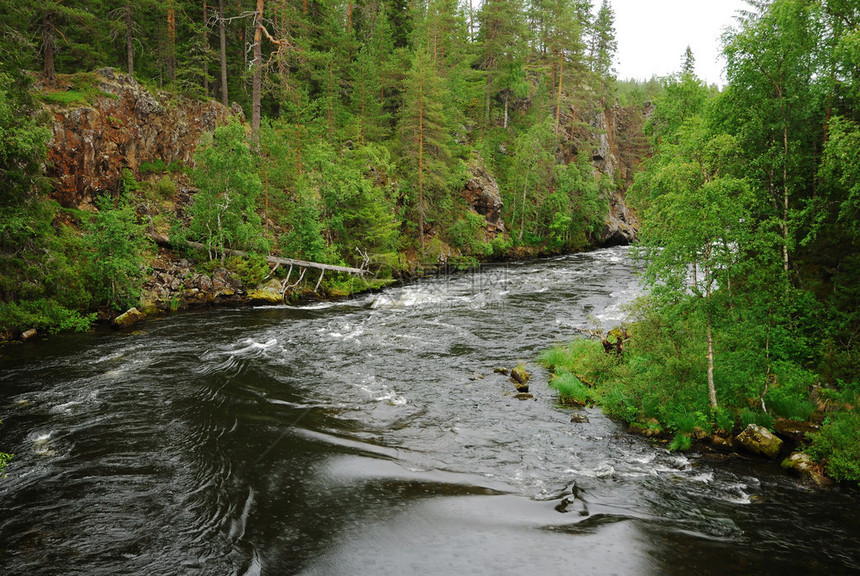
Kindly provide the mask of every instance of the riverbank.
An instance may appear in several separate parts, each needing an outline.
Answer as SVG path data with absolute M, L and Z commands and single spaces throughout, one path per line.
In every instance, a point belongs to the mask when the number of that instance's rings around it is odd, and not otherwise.
M 692 366 L 680 364 L 684 358 L 676 358 L 675 374 L 683 374 L 680 380 L 655 379 L 654 362 L 672 363 L 669 359 L 654 356 L 654 341 L 644 343 L 641 338 L 647 331 L 634 324 L 612 330 L 603 338 L 581 339 L 544 351 L 540 356 L 540 363 L 552 372 L 550 386 L 556 388 L 560 403 L 574 406 L 595 405 L 626 424 L 629 433 L 640 435 L 672 451 L 708 453 L 718 458 L 743 456 L 774 461 L 800 476 L 804 483 L 824 488 L 839 482 L 846 486 L 857 486 L 860 455 L 856 441 L 860 432 L 856 409 L 860 404 L 860 397 L 855 392 L 816 385 L 809 389 L 794 389 L 790 397 L 775 375 L 772 389 L 765 388 L 759 398 L 732 396 L 729 389 L 719 389 L 720 406 L 715 409 L 707 405 L 706 388 Z

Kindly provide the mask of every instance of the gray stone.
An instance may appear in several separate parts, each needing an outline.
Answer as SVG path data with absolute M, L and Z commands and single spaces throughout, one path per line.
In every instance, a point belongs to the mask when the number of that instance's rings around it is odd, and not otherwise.
M 590 421 L 587 415 L 581 412 L 574 412 L 571 416 L 570 422 L 580 424 L 585 423 L 589 423 Z

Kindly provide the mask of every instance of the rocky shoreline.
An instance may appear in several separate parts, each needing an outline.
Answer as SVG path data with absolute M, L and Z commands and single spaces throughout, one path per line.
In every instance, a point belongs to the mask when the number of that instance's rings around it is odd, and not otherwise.
M 810 421 L 801 421 L 779 418 L 774 422 L 773 431 L 757 424 L 752 423 L 743 428 L 732 430 L 716 430 L 712 434 L 696 427 L 691 437 L 692 444 L 688 451 L 697 452 L 712 459 L 721 460 L 729 458 L 749 458 L 762 461 L 779 462 L 782 468 L 795 474 L 805 484 L 821 488 L 834 487 L 837 483 L 826 475 L 822 466 L 800 449 L 808 443 L 807 434 L 815 432 L 819 430 L 823 415 L 819 414 Z M 644 437 L 659 445 L 669 445 L 673 436 L 657 426 L 650 426 L 634 423 L 627 426 L 628 433 Z

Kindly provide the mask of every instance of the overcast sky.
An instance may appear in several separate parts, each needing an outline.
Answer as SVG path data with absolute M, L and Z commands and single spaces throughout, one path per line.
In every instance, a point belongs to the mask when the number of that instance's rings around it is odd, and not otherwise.
M 724 84 L 723 61 L 718 59 L 720 52 L 720 37 L 725 27 L 735 25 L 733 16 L 738 9 L 747 9 L 749 5 L 743 0 L 609 0 L 615 14 L 615 25 L 618 48 L 616 63 L 617 77 L 621 79 L 632 78 L 646 80 L 654 76 L 664 76 L 679 71 L 685 49 L 689 44 L 696 60 L 696 74 L 708 83 Z M 596 8 L 601 2 L 595 1 Z

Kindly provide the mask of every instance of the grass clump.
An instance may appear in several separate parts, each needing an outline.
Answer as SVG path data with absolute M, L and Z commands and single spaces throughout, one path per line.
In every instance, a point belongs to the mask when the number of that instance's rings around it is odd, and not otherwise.
M 563 372 L 554 375 L 550 382 L 550 386 L 554 388 L 558 391 L 558 396 L 560 404 L 580 406 L 587 404 L 591 399 L 590 391 L 586 385 L 577 378 L 577 376 L 570 372 Z

